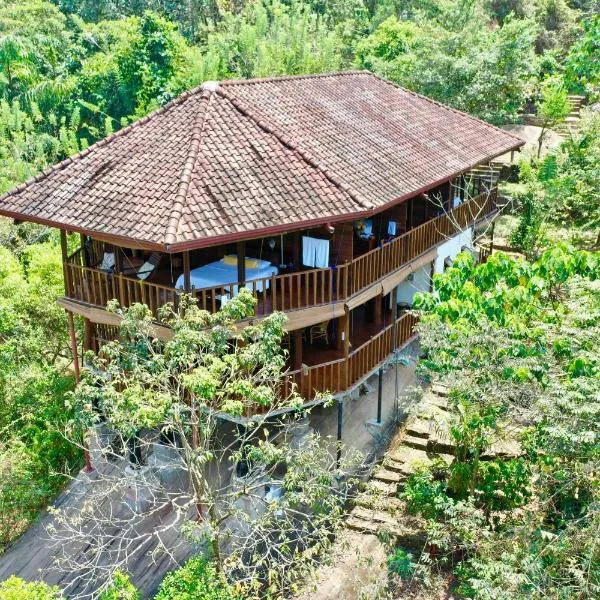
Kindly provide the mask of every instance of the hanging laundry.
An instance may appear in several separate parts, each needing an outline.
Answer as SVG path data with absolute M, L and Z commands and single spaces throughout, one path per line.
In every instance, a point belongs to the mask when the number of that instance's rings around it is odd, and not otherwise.
M 329 266 L 329 258 L 330 244 L 328 240 L 320 239 L 307 236 L 303 236 L 302 241 L 303 259 L 302 261 L 303 265 L 310 267 L 325 268 Z

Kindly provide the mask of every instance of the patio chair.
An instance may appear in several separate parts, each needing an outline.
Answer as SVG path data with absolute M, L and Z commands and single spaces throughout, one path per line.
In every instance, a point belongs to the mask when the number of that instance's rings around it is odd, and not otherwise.
M 328 327 L 329 321 L 325 321 L 318 324 L 311 326 L 309 332 L 310 342 L 311 346 L 315 341 L 320 340 L 324 340 L 327 345 L 329 344 Z

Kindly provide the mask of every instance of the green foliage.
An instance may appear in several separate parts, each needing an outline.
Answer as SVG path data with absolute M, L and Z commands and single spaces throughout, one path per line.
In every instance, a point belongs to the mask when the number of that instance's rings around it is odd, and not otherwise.
M 0 600 L 59 600 L 64 598 L 57 587 L 50 586 L 42 582 L 27 582 L 15 576 L 12 576 L 3 582 L 0 582 Z
M 291 74 L 305 74 L 339 70 L 342 65 L 337 37 L 317 15 L 311 12 L 307 4 L 295 1 L 288 5 L 275 0 L 269 0 L 263 3 L 248 3 L 240 13 L 224 13 L 220 22 L 208 31 L 205 54 L 202 59 L 202 79 L 244 78 Z
M 439 515 L 444 502 L 447 500 L 447 484 L 445 480 L 446 464 L 442 465 L 438 465 L 436 469 L 432 468 L 424 468 L 418 469 L 408 477 L 401 495 L 402 499 L 406 500 L 411 511 L 424 517 L 430 519 Z
M 64 371 L 69 364 L 66 319 L 56 300 L 63 293 L 61 252 L 53 238 L 45 242 L 23 246 L 19 243 L 47 237 L 38 229 L 36 234 L 28 237 L 33 230 L 7 226 L 5 232 L 8 243 L 14 250 L 0 246 L 0 428 L 2 440 L 0 449 L 0 549 L 4 547 L 24 531 L 30 522 L 64 484 L 66 474 L 79 466 L 80 450 L 66 439 L 65 433 L 74 411 L 67 405 L 66 393 L 73 387 L 72 377 Z
M 517 211 L 519 218 L 517 226 L 511 234 L 511 245 L 516 249 L 523 253 L 527 258 L 536 258 L 545 241 L 543 233 L 543 225 L 546 214 L 543 206 L 536 192 L 531 189 L 517 199 Z
M 600 15 L 596 14 L 584 22 L 584 30 L 582 35 L 575 41 L 568 54 L 565 61 L 565 76 L 567 84 L 571 91 L 581 93 L 597 93 L 597 89 L 600 82 L 600 65 L 598 59 L 600 52 Z
M 543 205 L 549 219 L 557 223 L 572 223 L 586 229 L 598 230 L 600 226 L 600 117 L 596 115 L 584 119 L 579 132 L 573 135 L 563 143 L 557 152 L 546 156 L 538 171 L 538 176 L 543 197 Z
M 400 577 L 401 580 L 408 580 L 413 576 L 415 569 L 415 565 L 412 554 L 401 548 L 396 548 L 393 554 L 388 559 L 388 571 Z
M 487 509 L 495 511 L 512 509 L 521 506 L 527 502 L 531 495 L 530 483 L 531 477 L 531 472 L 529 467 L 523 459 L 515 459 L 503 460 L 497 459 L 492 461 L 482 461 L 479 465 L 475 492 L 478 496 L 477 501 Z
M 492 255 L 486 264 L 475 266 L 470 258 L 461 259 L 434 281 L 434 293 L 421 296 L 418 303 L 426 313 L 421 320 L 421 343 L 428 356 L 421 366 L 451 386 L 449 400 L 457 415 L 451 422 L 451 431 L 457 446 L 456 458 L 444 476 L 432 486 L 433 474 L 420 474 L 418 493 L 411 492 L 424 507 L 429 542 L 444 550 L 435 560 L 440 563 L 458 555 L 459 592 L 466 597 L 519 599 L 543 597 L 580 599 L 598 596 L 600 589 L 600 553 L 596 543 L 600 522 L 597 508 L 600 495 L 598 476 L 600 465 L 598 419 L 600 415 L 600 380 L 598 376 L 600 337 L 600 256 L 558 245 L 545 250 L 535 262 L 514 259 L 500 253 Z M 518 458 L 482 460 L 482 453 L 509 435 L 516 422 L 529 424 L 519 436 L 524 454 Z M 419 558 L 419 566 L 431 563 L 431 555 Z
M 189 560 L 184 566 L 165 577 L 154 600 L 235 600 L 240 597 L 235 593 L 222 576 L 208 560 L 197 557 Z
M 133 584 L 131 582 L 127 574 L 117 570 L 112 576 L 110 584 L 99 596 L 99 600 L 139 600 L 140 595 Z
M 473 3 L 467 6 L 462 2 L 460 8 L 450 3 L 439 3 L 439 13 L 434 20 L 419 13 L 412 21 L 402 21 L 393 16 L 383 22 L 373 33 L 358 44 L 357 61 L 359 65 L 373 70 L 408 88 L 493 122 L 500 122 L 516 116 L 528 94 L 536 63 L 533 50 L 534 24 L 527 20 L 508 20 L 498 28 L 481 27 L 485 17 L 479 4 Z

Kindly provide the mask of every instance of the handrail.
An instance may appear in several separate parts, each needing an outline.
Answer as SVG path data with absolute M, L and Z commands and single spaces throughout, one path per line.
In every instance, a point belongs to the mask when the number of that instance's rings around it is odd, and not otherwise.
M 311 401 L 319 394 L 329 393 L 334 394 L 345 392 L 370 373 L 382 363 L 396 350 L 404 345 L 415 335 L 413 330 L 418 319 L 413 313 L 404 313 L 393 322 L 354 350 L 348 356 L 348 361 L 344 357 L 328 362 L 310 366 L 305 366 L 301 369 L 284 373 L 282 386 L 285 394 L 289 395 L 293 385 L 305 401 Z M 394 344 L 393 333 L 396 329 L 396 340 Z
M 479 218 L 491 213 L 495 209 L 496 193 L 495 187 L 491 192 L 472 198 L 447 213 L 426 222 L 366 253 L 338 266 L 276 275 L 247 281 L 243 285 L 239 282 L 204 288 L 195 289 L 194 293 L 201 308 L 214 312 L 220 308 L 224 300 L 234 297 L 241 286 L 250 290 L 257 300 L 256 314 L 260 316 L 276 311 L 287 311 L 347 300 L 426 252 Z M 150 308 L 154 316 L 158 319 L 158 308 L 167 302 L 178 302 L 178 292 L 174 287 L 148 282 L 118 274 L 110 274 L 95 268 L 82 266 L 82 254 L 75 252 L 68 258 L 66 271 L 67 277 L 66 286 L 68 295 L 92 304 L 104 306 L 106 297 L 112 289 L 115 298 L 125 306 L 130 302 L 142 302 L 147 297 L 152 304 Z M 84 289 L 87 281 L 93 281 L 94 290 Z

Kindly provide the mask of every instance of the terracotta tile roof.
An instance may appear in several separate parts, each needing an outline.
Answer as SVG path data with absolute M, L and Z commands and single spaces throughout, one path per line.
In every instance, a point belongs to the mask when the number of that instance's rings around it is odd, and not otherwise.
M 50 169 L 0 198 L 0 214 L 82 231 L 102 237 L 172 250 L 195 247 L 361 216 L 429 188 L 477 164 L 522 145 L 522 140 L 486 123 L 405 90 L 364 71 L 335 74 L 210 83 L 187 93 L 163 108 Z

